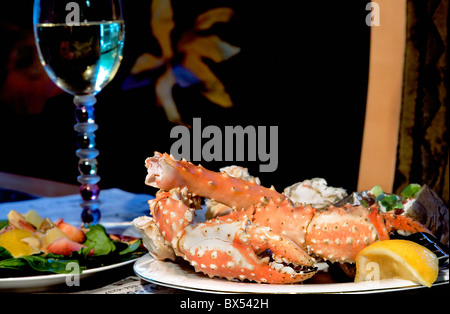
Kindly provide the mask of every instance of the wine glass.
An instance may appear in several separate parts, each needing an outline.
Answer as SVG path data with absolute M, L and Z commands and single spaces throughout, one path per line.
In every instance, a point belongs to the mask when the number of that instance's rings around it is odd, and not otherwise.
M 81 0 L 73 1 L 51 0 L 35 0 L 33 11 L 33 19 L 35 39 L 40 59 L 48 75 L 57 86 L 74 96 L 75 112 L 76 123 L 74 128 L 77 132 L 77 143 L 78 147 L 76 154 L 79 158 L 78 169 L 80 173 L 77 179 L 80 184 L 82 215 L 83 224 L 87 225 L 99 223 L 100 215 L 100 202 L 98 198 L 100 191 L 98 184 L 100 177 L 97 173 L 97 157 L 99 152 L 95 147 L 95 132 L 99 126 L 95 123 L 94 108 L 96 101 L 95 95 L 112 80 L 118 69 L 123 56 L 124 32 L 124 24 L 120 0 Z

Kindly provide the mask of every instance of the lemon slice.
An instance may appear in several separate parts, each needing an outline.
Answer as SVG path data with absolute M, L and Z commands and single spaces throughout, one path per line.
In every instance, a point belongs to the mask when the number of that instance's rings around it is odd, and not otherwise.
M 401 279 L 408 280 L 430 287 L 437 278 L 439 269 L 437 256 L 425 247 L 411 241 L 405 240 L 386 240 L 376 242 L 368 246 L 358 253 L 356 260 L 356 271 L 355 282 L 386 279 Z

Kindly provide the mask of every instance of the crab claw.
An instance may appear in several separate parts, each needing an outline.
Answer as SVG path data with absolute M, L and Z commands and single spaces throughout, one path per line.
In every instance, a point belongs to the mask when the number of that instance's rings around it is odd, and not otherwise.
M 236 279 L 254 281 L 260 283 L 276 283 L 280 284 L 300 282 L 310 278 L 317 272 L 313 259 L 306 254 L 301 248 L 291 241 L 273 233 L 267 227 L 261 228 L 253 224 L 246 217 L 242 220 L 225 222 L 217 220 L 198 225 L 193 228 L 189 226 L 185 236 L 182 241 L 181 247 L 185 254 L 184 258 L 189 261 L 196 271 L 202 272 L 211 277 L 218 276 L 229 280 Z
M 257 269 L 259 273 L 260 282 L 277 283 L 293 283 L 303 281 L 310 278 L 315 275 L 318 268 L 314 266 L 315 260 L 307 254 L 298 246 L 293 242 L 274 233 L 267 227 L 256 227 L 250 229 L 251 241 L 252 248 L 254 248 L 260 263 L 263 262 Z

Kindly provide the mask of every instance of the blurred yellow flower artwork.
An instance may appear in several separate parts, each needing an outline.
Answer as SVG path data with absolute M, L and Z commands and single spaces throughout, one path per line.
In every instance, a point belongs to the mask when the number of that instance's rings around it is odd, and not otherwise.
M 204 84 L 201 92 L 209 101 L 223 107 L 231 107 L 233 103 L 223 84 L 202 59 L 206 58 L 218 63 L 227 60 L 240 52 L 240 48 L 227 43 L 214 34 L 202 35 L 201 32 L 210 29 L 215 23 L 227 23 L 234 14 L 233 9 L 226 7 L 220 7 L 211 9 L 197 16 L 193 28 L 184 32 L 176 43 L 172 43 L 171 33 L 175 25 L 171 0 L 153 0 L 151 4 L 151 15 L 150 24 L 153 35 L 160 45 L 161 55 L 157 56 L 147 52 L 138 57 L 131 70 L 132 76 L 148 71 L 165 67 L 165 71 L 158 77 L 155 83 L 155 91 L 158 105 L 162 106 L 169 121 L 178 124 L 184 124 L 172 94 L 175 84 L 186 88 L 190 83 L 185 81 L 186 75 L 195 76 L 189 80 L 195 80 Z M 175 56 L 183 56 L 178 64 L 173 61 Z

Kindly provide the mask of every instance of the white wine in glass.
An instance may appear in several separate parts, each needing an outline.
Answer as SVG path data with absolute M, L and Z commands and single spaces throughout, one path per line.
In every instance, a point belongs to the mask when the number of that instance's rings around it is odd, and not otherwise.
M 95 132 L 98 126 L 95 122 L 94 107 L 96 100 L 95 95 L 103 89 L 114 77 L 117 72 L 123 57 L 123 49 L 125 33 L 120 0 L 96 0 L 72 1 L 50 0 L 35 0 L 33 14 L 34 34 L 41 62 L 50 78 L 55 84 L 68 93 L 74 95 L 75 113 L 76 120 L 75 129 L 78 133 L 77 140 L 78 149 L 76 153 L 79 158 L 78 169 L 80 173 L 78 178 L 82 200 L 82 222 L 87 225 L 99 223 L 100 215 L 99 202 L 98 198 L 100 191 L 98 184 L 100 178 L 97 173 L 97 157 L 99 153 L 95 146 Z

